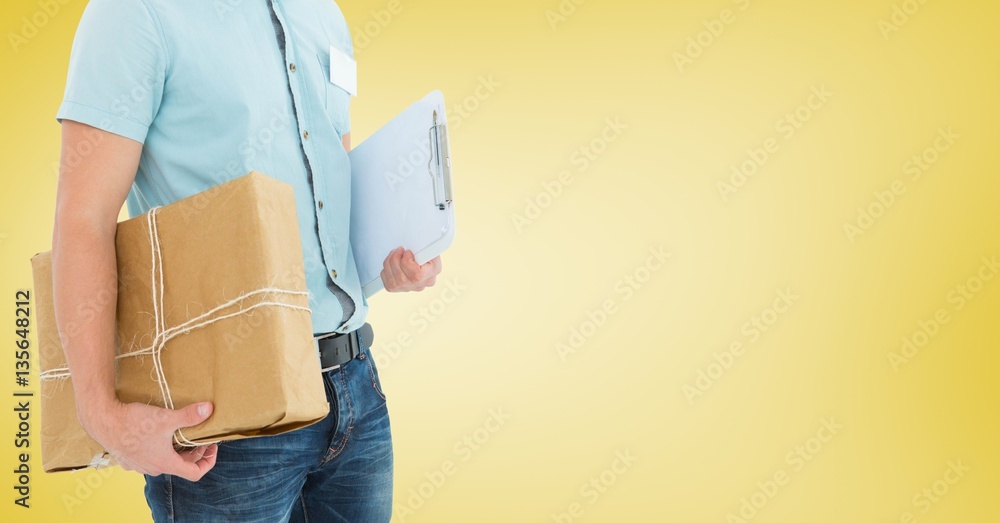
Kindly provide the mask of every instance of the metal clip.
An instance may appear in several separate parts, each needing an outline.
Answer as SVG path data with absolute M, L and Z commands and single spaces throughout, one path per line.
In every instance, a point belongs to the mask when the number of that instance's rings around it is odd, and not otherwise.
M 453 201 L 451 174 L 451 165 L 447 127 L 446 122 L 438 124 L 438 114 L 436 109 L 433 114 L 433 125 L 429 130 L 429 139 L 431 152 L 428 168 L 432 181 L 434 196 L 434 204 L 441 210 L 445 210 Z

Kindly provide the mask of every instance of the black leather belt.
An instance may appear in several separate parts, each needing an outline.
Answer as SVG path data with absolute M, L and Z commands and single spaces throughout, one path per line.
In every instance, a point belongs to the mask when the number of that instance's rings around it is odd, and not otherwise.
M 322 369 L 326 371 L 335 369 L 352 360 L 362 353 L 364 349 L 371 346 L 373 339 L 373 330 L 370 324 L 366 323 L 360 328 L 347 333 L 337 333 L 319 336 L 314 338 L 319 352 Z

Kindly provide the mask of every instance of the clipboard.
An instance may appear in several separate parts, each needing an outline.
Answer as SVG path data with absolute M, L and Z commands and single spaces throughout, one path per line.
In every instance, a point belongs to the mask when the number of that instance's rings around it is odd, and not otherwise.
M 417 263 L 422 264 L 440 255 L 453 243 L 455 235 L 455 219 L 451 159 L 444 99 L 441 91 L 434 91 L 409 107 L 349 153 L 352 171 L 350 240 L 364 295 L 369 297 L 384 289 L 380 274 L 385 259 L 392 250 L 400 246 L 413 251 Z

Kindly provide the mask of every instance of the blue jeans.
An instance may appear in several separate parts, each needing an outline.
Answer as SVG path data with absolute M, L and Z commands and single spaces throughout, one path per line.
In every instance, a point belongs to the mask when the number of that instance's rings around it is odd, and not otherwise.
M 331 412 L 324 420 L 311 426 L 281 435 L 226 442 L 219 445 L 217 463 L 198 483 L 173 476 L 146 477 L 145 494 L 155 522 L 319 522 L 382 523 L 390 520 L 392 510 L 393 460 L 389 418 L 376 367 L 368 349 L 339 369 L 323 373 Z

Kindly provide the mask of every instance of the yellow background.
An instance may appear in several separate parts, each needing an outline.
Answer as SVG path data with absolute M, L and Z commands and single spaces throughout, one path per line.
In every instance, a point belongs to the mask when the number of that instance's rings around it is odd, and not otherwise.
M 358 45 L 360 92 L 351 109 L 356 144 L 420 95 L 439 87 L 451 106 L 475 107 L 452 130 L 459 232 L 438 287 L 418 295 L 380 295 L 371 301 L 382 378 L 389 400 L 396 452 L 396 521 L 569 521 L 553 517 L 579 504 L 576 521 L 728 522 L 767 480 L 784 471 L 790 480 L 750 519 L 779 522 L 893 522 L 910 512 L 920 522 L 1000 522 L 997 428 L 1000 281 L 990 281 L 960 310 L 947 297 L 978 272 L 982 257 L 997 255 L 1000 60 L 996 2 L 928 0 L 885 38 L 879 24 L 915 0 L 794 1 L 586 1 L 555 26 L 545 12 L 559 9 L 560 1 L 405 1 L 384 27 L 371 25 L 388 0 L 341 1 Z M 71 40 L 85 2 L 71 0 L 16 53 L 7 36 L 40 9 L 35 0 L 3 2 L 0 236 L 1 311 L 13 323 L 14 290 L 31 287 L 28 256 L 50 247 L 59 135 L 54 115 L 62 95 Z M 140 476 L 120 471 L 44 475 L 34 445 L 31 510 L 13 506 L 13 356 L 7 348 L 0 367 L 0 514 L 23 521 L 147 521 Z M 894 370 L 887 356 L 942 307 L 951 318 L 910 361 Z M 716 185 L 770 138 L 779 148 L 736 193 L 723 200 Z M 898 178 L 907 190 L 852 243 L 843 229 Z M 575 354 L 561 359 L 556 347 L 609 298 L 618 307 Z M 566 169 L 575 177 L 531 224 L 518 231 L 512 219 Z M 703 395 L 689 401 L 684 391 L 735 341 L 745 349 Z M 950 127 L 959 137 L 916 182 L 902 170 Z M 823 86 L 834 94 L 788 138 L 774 126 Z M 799 298 L 753 343 L 743 324 L 766 311 L 784 288 Z M 615 286 L 640 268 L 656 246 L 673 256 L 627 299 Z M 682 71 L 675 60 L 725 8 L 735 17 Z M 583 171 L 573 154 L 600 136 L 609 117 L 628 127 Z M 970 470 L 925 512 L 913 497 L 942 480 L 956 459 Z M 510 416 L 471 456 L 455 448 L 468 435 L 479 437 L 492 408 Z M 456 471 L 416 509 L 410 494 L 450 460 Z M 819 447 L 811 440 L 830 417 L 843 428 Z M 595 499 L 580 487 L 601 474 L 613 484 Z M 816 454 L 798 471 L 787 454 L 810 444 Z M 619 474 L 608 473 L 618 451 L 629 451 L 637 460 Z M 408 333 L 413 343 L 395 353 L 386 341 Z M 435 311 L 427 329 L 411 317 L 423 307 Z M 489 95 L 476 85 L 490 76 L 500 85 Z M 456 299 L 444 291 L 450 281 L 465 287 Z

